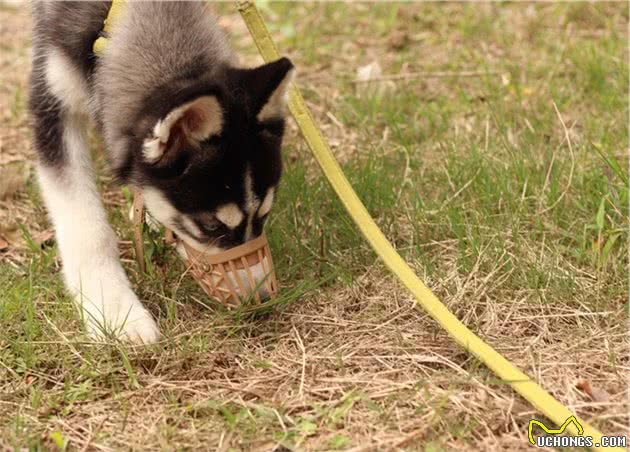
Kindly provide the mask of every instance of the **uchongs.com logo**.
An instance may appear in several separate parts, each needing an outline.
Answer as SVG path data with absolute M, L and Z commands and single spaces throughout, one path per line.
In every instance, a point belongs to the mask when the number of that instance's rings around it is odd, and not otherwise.
M 529 421 L 528 432 L 528 437 L 531 444 L 540 447 L 615 447 L 626 447 L 627 438 L 624 436 L 602 436 L 599 441 L 595 443 L 592 436 L 583 435 L 584 431 L 582 426 L 575 416 L 571 416 L 557 429 L 550 429 L 539 420 L 533 419 Z M 572 423 L 575 425 L 578 435 L 562 435 L 565 431 L 567 426 Z M 539 427 L 546 433 L 534 438 L 533 431 L 534 424 Z

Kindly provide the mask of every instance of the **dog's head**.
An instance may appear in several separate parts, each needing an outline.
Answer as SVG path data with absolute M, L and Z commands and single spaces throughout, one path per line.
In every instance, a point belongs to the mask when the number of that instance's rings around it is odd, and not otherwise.
M 253 69 L 227 69 L 210 84 L 198 84 L 178 92 L 175 104 L 152 121 L 142 141 L 142 187 L 147 208 L 153 217 L 174 231 L 192 246 L 214 254 L 259 236 L 273 203 L 275 191 L 280 179 L 282 168 L 280 151 L 284 129 L 288 88 L 294 68 L 287 58 Z

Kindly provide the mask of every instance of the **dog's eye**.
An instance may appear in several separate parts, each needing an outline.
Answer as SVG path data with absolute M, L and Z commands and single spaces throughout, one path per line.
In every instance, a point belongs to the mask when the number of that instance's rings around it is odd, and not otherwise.
M 200 230 L 206 235 L 210 236 L 218 234 L 223 233 L 226 229 L 224 225 L 210 214 L 202 214 L 202 218 L 195 218 L 195 223 Z

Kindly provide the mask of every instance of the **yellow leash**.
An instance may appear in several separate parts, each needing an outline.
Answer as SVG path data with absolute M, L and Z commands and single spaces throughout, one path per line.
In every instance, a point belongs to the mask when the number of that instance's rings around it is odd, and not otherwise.
M 349 214 L 367 241 L 385 264 L 415 296 L 417 303 L 423 307 L 461 346 L 480 360 L 498 376 L 548 418 L 558 425 L 563 425 L 568 418 L 575 415 L 501 355 L 472 332 L 450 312 L 446 306 L 427 288 L 391 245 L 369 214 L 349 183 L 309 112 L 298 89 L 292 85 L 289 95 L 289 108 L 305 139 L 325 175 Z M 239 3 L 238 8 L 264 60 L 268 62 L 278 59 L 280 56 L 257 8 L 250 0 Z M 582 420 L 578 420 L 583 428 L 583 435 L 592 436 L 594 445 L 600 443 L 602 434 Z M 565 429 L 572 435 L 581 434 L 573 423 Z M 592 450 L 622 451 L 622 448 L 606 448 L 593 446 Z
M 93 45 L 93 51 L 97 56 L 101 56 L 107 44 L 107 36 L 111 31 L 113 24 L 122 13 L 124 9 L 125 5 L 125 0 L 113 0 L 111 5 L 106 20 L 105 18 L 103 29 L 100 36 L 96 39 Z
M 391 245 L 371 217 L 349 183 L 316 125 L 297 88 L 292 85 L 289 95 L 289 107 L 307 143 L 328 180 L 349 214 L 373 249 L 386 265 L 414 295 L 418 304 L 422 306 L 448 333 L 456 342 L 479 359 L 498 376 L 548 418 L 556 424 L 566 426 L 565 430 L 572 435 L 584 435 L 593 437 L 593 450 L 622 451 L 626 449 L 615 447 L 604 448 L 600 446 L 602 434 L 581 419 L 576 419 L 583 428 L 581 433 L 575 424 L 566 422 L 573 414 L 547 392 L 471 331 L 452 314 L 415 274 Z M 238 8 L 264 60 L 268 62 L 278 59 L 280 56 L 258 10 L 251 1 L 240 2 Z M 103 35 L 94 42 L 93 50 L 96 55 L 101 55 L 107 43 L 107 35 L 111 30 L 112 24 L 123 11 L 125 4 L 125 0 L 114 0 L 104 25 Z

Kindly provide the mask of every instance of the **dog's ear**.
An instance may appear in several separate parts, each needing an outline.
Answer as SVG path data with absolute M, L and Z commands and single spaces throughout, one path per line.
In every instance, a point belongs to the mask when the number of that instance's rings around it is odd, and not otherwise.
M 241 88 L 247 92 L 250 104 L 251 111 L 255 112 L 257 120 L 260 122 L 271 121 L 284 118 L 286 114 L 286 106 L 288 98 L 288 92 L 289 86 L 294 74 L 294 66 L 288 58 L 283 58 L 253 69 L 237 69 Z
M 152 164 L 167 165 L 175 160 L 182 149 L 186 147 L 198 147 L 201 142 L 221 133 L 224 120 L 221 105 L 216 96 L 206 95 L 184 103 L 173 109 L 163 118 L 157 121 L 152 130 L 150 136 L 143 141 L 143 154 L 146 161 Z

